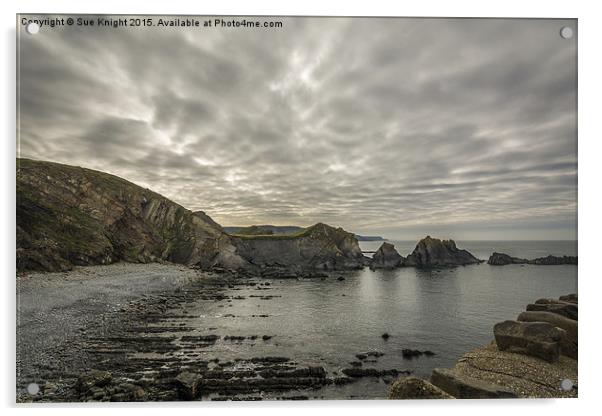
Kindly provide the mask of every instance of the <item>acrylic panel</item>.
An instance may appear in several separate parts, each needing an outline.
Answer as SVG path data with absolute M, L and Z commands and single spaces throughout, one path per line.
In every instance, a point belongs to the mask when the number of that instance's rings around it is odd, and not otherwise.
M 577 396 L 577 19 L 234 16 L 26 15 L 17 15 L 17 168 L 16 172 L 17 402 L 62 402 L 341 399 L 551 398 Z

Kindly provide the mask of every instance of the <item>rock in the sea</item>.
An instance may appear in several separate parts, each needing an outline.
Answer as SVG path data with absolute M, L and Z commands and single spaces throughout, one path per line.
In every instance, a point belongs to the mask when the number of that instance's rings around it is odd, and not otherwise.
M 489 258 L 487 263 L 491 265 L 502 266 L 500 265 L 517 264 L 549 265 L 565 265 L 563 264 L 573 265 L 577 265 L 577 257 L 569 256 L 565 256 L 559 257 L 550 255 L 548 256 L 529 260 L 521 258 L 513 257 L 503 253 L 494 252 Z
M 536 303 L 527 305 L 526 311 L 545 311 L 555 313 L 573 320 L 578 320 L 578 305 L 573 303 L 566 302 L 560 301 L 545 303 Z
M 466 250 L 458 249 L 454 240 L 441 240 L 428 236 L 419 242 L 413 252 L 405 260 L 404 265 L 410 266 L 423 267 L 452 266 L 474 264 L 482 262 Z
M 507 320 L 499 323 L 494 326 L 493 330 L 497 346 L 500 350 L 521 353 L 540 358 L 551 363 L 559 361 L 562 340 L 566 335 L 566 331 L 562 330 L 547 322 L 520 322 Z
M 370 269 L 391 269 L 396 268 L 402 265 L 405 259 L 397 252 L 393 244 L 387 243 L 389 242 L 384 242 L 380 247 L 374 254 L 370 263 Z
M 506 254 L 502 253 L 494 252 L 489 258 L 487 262 L 490 265 L 496 265 L 519 264 L 525 264 L 529 262 L 529 260 L 510 256 Z
M 397 380 L 392 384 L 389 393 L 389 399 L 454 399 L 454 397 L 427 381 L 413 376 L 407 376 L 409 377 L 404 377 Z
M 523 312 L 518 316 L 517 320 L 523 322 L 546 322 L 551 324 L 566 331 L 566 336 L 561 340 L 560 345 L 562 354 L 575 359 L 578 359 L 578 322 L 555 313 L 543 311 L 526 311 L 528 312 Z
M 475 399 L 498 398 L 514 398 L 518 397 L 515 393 L 501 386 L 480 380 L 470 378 L 463 375 L 452 369 L 437 368 L 433 370 L 431 377 L 431 383 L 437 387 L 443 390 L 452 396 L 459 399 Z
M 559 257 L 550 255 L 548 256 L 534 259 L 529 261 L 530 264 L 541 265 L 577 265 L 578 261 L 577 257 L 573 256 L 565 256 Z

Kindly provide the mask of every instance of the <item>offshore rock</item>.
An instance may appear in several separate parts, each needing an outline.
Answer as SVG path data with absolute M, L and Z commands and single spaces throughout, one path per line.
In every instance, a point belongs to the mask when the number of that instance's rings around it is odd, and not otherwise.
M 487 263 L 491 265 L 502 266 L 500 265 L 517 264 L 548 265 L 577 265 L 577 257 L 571 256 L 565 256 L 559 257 L 550 255 L 548 256 L 529 260 L 521 258 L 513 257 L 503 253 L 494 252 L 489 258 Z
M 428 236 L 420 240 L 413 252 L 409 255 L 404 263 L 405 266 L 427 267 L 450 266 L 476 264 L 482 262 L 466 250 L 458 249 L 454 240 L 441 240 Z
M 391 269 L 396 268 L 402 265 L 405 259 L 397 252 L 393 244 L 387 243 L 385 241 L 375 253 L 372 258 L 370 265 L 370 269 Z

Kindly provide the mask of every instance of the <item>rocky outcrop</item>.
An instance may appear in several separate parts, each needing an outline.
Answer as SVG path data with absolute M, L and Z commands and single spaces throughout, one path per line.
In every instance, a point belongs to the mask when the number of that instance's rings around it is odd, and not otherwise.
M 525 264 L 529 262 L 529 260 L 510 256 L 506 254 L 494 252 L 488 259 L 487 263 L 491 265 L 497 265 L 518 264 Z
M 577 397 L 577 321 L 552 312 L 528 311 L 520 314 L 517 321 L 505 321 L 494 325 L 495 341 L 484 347 L 478 348 L 463 355 L 452 369 L 434 369 L 430 380 L 433 385 L 456 398 L 474 398 L 537 397 L 541 398 L 564 397 Z M 391 398 L 419 398 L 426 393 L 419 389 L 425 386 L 426 392 L 429 384 L 423 380 L 411 384 L 400 378 L 394 385 L 398 385 L 399 392 L 389 394 Z M 530 305 L 567 305 L 569 301 L 577 302 L 577 294 L 571 294 L 555 299 L 540 299 Z M 560 388 L 559 383 L 563 380 L 569 380 L 568 388 Z
M 562 354 L 572 358 L 577 359 L 578 355 L 578 324 L 576 320 L 570 319 L 555 313 L 542 311 L 527 311 L 520 314 L 517 319 L 518 321 L 527 322 L 545 322 L 562 329 L 566 332 L 566 336 L 561 340 L 560 345 Z
M 493 383 L 473 378 L 468 377 L 456 370 L 452 369 L 437 368 L 433 370 L 431 377 L 431 383 L 456 398 L 463 399 L 512 398 L 518 397 L 516 393 Z
M 550 323 L 542 322 L 520 322 L 508 320 L 495 325 L 493 330 L 497 346 L 502 351 L 509 351 L 518 352 L 541 358 L 551 363 L 559 361 L 560 351 L 560 345 L 562 340 L 566 335 L 566 331 L 556 327 Z
M 475 264 L 482 262 L 466 250 L 458 249 L 454 240 L 441 240 L 428 236 L 420 240 L 413 252 L 408 257 L 403 264 L 407 266 L 428 267 L 451 266 Z
M 389 393 L 389 399 L 454 399 L 454 397 L 427 381 L 413 376 L 407 376 L 399 379 L 392 384 Z
M 168 261 L 177 263 L 210 265 L 216 255 L 217 241 L 224 233 L 218 225 L 202 212 L 194 213 L 160 195 L 118 177 L 103 172 L 55 163 L 21 159 L 17 159 L 17 270 L 57 271 L 70 269 L 75 265 L 87 265 L 106 264 L 118 261 L 139 262 Z M 227 246 L 226 241 L 222 241 L 221 246 Z
M 230 241 L 236 248 L 236 255 L 248 263 L 248 267 L 251 271 L 256 270 L 277 269 L 286 270 L 288 274 L 309 270 L 340 270 L 361 268 L 368 263 L 369 259 L 364 256 L 354 235 L 340 228 L 336 228 L 319 223 L 304 230 L 303 232 L 291 235 L 265 235 L 245 236 L 239 235 L 231 236 Z
M 577 265 L 577 257 L 571 256 L 565 256 L 559 257 L 550 255 L 548 256 L 529 260 L 521 258 L 513 257 L 503 253 L 494 252 L 489 258 L 487 262 L 488 264 L 498 266 L 512 264 L 522 264 L 545 265 Z
M 402 265 L 405 259 L 397 252 L 393 244 L 388 243 L 384 242 L 380 247 L 374 254 L 370 263 L 370 269 L 392 269 L 398 267 Z
M 203 269 L 220 269 L 253 271 L 273 267 L 291 270 L 331 270 L 362 268 L 367 262 L 354 235 L 340 228 L 336 229 L 324 224 L 317 224 L 295 234 L 232 236 L 202 211 L 192 212 L 162 196 L 113 175 L 79 167 L 18 158 L 17 166 L 17 270 L 65 271 L 76 265 L 110 264 L 117 261 L 146 262 L 166 261 L 199 267 Z
M 577 320 L 578 318 L 578 305 L 574 303 L 567 302 L 556 300 L 551 301 L 548 299 L 541 299 L 532 304 L 528 304 L 526 310 L 529 311 L 543 311 L 555 313 L 570 319 Z

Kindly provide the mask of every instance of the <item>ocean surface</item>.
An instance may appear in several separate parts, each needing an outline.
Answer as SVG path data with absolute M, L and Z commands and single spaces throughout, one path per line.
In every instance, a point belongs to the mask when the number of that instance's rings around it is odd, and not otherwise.
M 217 343 L 210 354 L 223 360 L 264 355 L 291 357 L 301 365 L 317 365 L 325 367 L 329 372 L 340 374 L 341 369 L 353 367 L 348 363 L 357 361 L 356 354 L 368 351 L 378 351 L 385 354 L 372 362 L 364 362 L 363 368 L 411 370 L 418 376 L 428 377 L 434 367 L 450 367 L 465 352 L 488 343 L 493 339 L 492 327 L 495 323 L 508 319 L 515 319 L 527 304 L 544 297 L 556 298 L 561 295 L 577 292 L 577 266 L 552 266 L 520 265 L 491 266 L 484 264 L 429 270 L 406 268 L 389 271 L 372 271 L 367 269 L 341 274 L 346 280 L 294 279 L 271 280 L 270 290 L 260 292 L 248 287 L 230 294 L 243 298 L 222 309 L 214 303 L 200 301 L 191 312 L 198 315 L 196 324 L 203 334 L 207 327 L 218 334 L 274 336 L 269 342 Z M 492 252 L 497 251 L 524 258 L 533 258 L 548 255 L 577 255 L 577 242 L 571 241 L 457 241 L 458 247 L 467 249 L 479 258 L 486 260 Z M 386 398 L 388 386 L 382 379 L 366 378 L 358 382 L 343 386 L 330 386 L 310 394 L 314 398 Z M 406 348 L 433 351 L 435 356 L 404 360 L 400 351 Z M 412 251 L 417 242 L 391 241 L 404 257 Z M 362 249 L 369 252 L 378 248 L 382 242 L 361 242 Z M 391 335 L 387 341 L 380 336 L 385 332 Z M 272 296 L 263 300 L 258 294 Z

